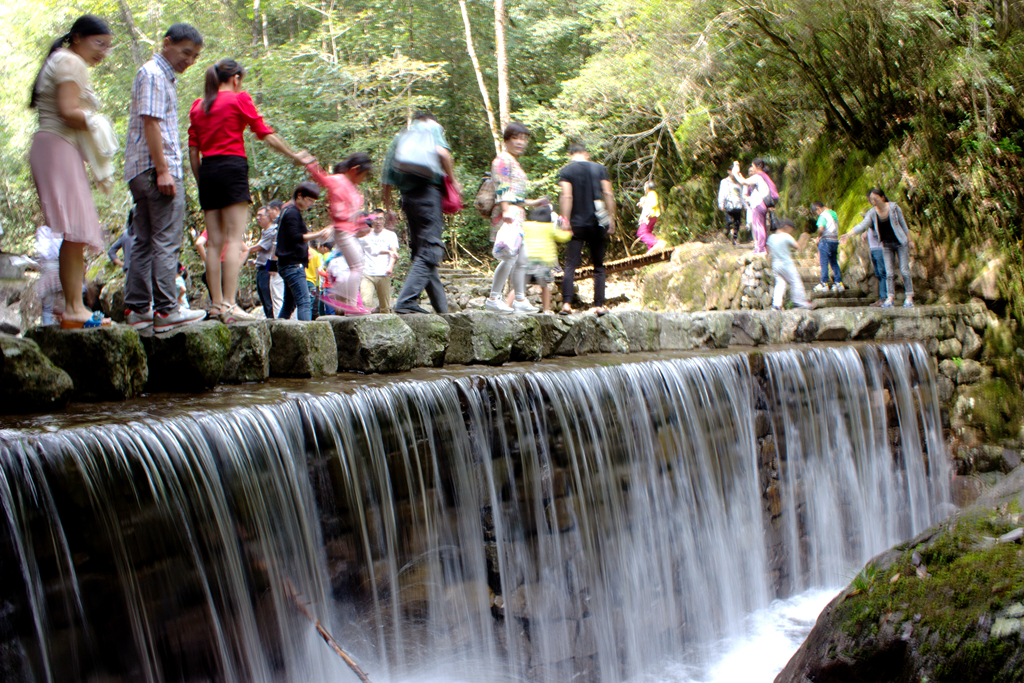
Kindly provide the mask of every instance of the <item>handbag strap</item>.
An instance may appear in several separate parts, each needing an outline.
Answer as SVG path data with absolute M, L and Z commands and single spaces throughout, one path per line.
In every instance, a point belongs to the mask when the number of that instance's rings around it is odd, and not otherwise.
M 584 162 L 588 164 L 588 169 L 592 184 L 593 199 L 596 201 L 600 200 L 603 201 L 603 193 L 600 180 L 596 170 L 599 165 L 593 162 Z

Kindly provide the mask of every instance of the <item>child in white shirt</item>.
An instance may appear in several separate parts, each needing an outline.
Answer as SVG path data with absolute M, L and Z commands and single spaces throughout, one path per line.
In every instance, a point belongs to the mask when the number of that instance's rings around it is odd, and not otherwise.
M 801 278 L 792 257 L 793 250 L 801 248 L 808 242 L 809 234 L 803 234 L 798 242 L 793 236 L 795 225 L 790 219 L 781 219 L 779 226 L 767 239 L 767 249 L 771 259 L 772 270 L 775 277 L 775 284 L 772 309 L 781 310 L 784 302 L 787 285 L 792 288 L 791 299 L 795 307 L 809 309 L 814 308 L 813 304 L 808 302 Z

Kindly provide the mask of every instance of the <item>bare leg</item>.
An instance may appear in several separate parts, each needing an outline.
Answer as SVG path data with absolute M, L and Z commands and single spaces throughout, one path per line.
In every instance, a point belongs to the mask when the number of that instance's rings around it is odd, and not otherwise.
M 543 311 L 547 313 L 551 312 L 551 295 L 550 286 L 547 284 L 542 284 L 542 301 Z
M 203 212 L 207 230 L 207 242 L 205 256 L 206 278 L 211 297 L 211 316 L 219 314 L 224 306 L 224 302 L 222 282 L 221 254 L 223 253 L 225 239 L 222 209 Z
M 83 288 L 85 271 L 84 264 L 84 244 L 65 241 L 61 245 L 59 255 L 59 277 L 65 300 L 64 320 L 83 322 L 91 318 L 93 312 L 84 305 L 82 292 Z
M 239 272 L 241 267 L 241 250 L 245 229 L 248 222 L 249 203 L 236 203 L 220 210 L 222 222 L 222 233 L 224 240 L 225 258 L 222 264 L 221 284 L 223 305 L 229 306 L 234 304 L 237 296 Z

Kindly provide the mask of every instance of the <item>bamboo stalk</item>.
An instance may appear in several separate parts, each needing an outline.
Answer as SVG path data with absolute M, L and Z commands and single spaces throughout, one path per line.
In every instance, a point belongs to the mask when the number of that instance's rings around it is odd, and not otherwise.
M 323 639 L 342 659 L 352 670 L 363 683 L 370 683 L 369 678 L 352 658 L 340 646 L 331 634 L 300 600 L 299 595 L 291 581 L 285 578 L 285 587 L 294 604 L 301 613 L 314 623 L 316 629 Z

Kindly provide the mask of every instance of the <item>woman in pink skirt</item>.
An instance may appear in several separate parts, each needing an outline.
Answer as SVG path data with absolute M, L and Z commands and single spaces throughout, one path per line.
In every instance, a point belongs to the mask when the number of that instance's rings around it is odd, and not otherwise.
M 101 63 L 111 48 L 112 35 L 105 22 L 97 17 L 85 14 L 76 20 L 69 31 L 53 43 L 35 81 L 29 106 L 38 111 L 39 127 L 33 138 L 29 159 L 45 220 L 55 236 L 63 236 L 59 257 L 59 276 L 65 300 L 65 311 L 61 322 L 62 328 L 76 328 L 90 322 L 93 314 L 83 303 L 84 268 L 84 251 L 86 247 L 98 252 L 103 246 L 103 237 L 79 145 L 79 131 L 89 131 L 89 118 L 99 109 L 100 104 L 90 84 L 88 68 Z

